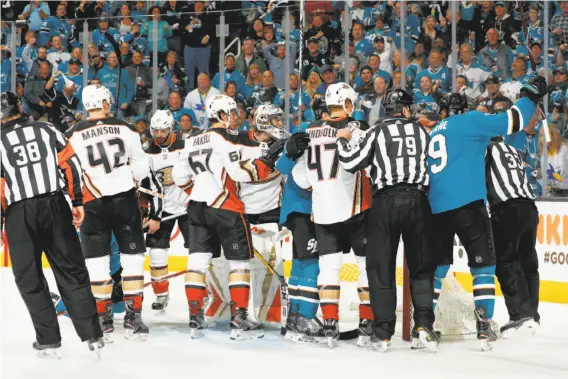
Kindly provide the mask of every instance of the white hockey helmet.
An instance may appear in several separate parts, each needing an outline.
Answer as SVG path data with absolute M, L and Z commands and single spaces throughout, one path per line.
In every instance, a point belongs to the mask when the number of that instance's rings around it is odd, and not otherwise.
M 224 124 L 224 125 L 229 126 L 231 122 L 231 111 L 235 111 L 238 115 L 238 110 L 237 105 L 234 99 L 228 96 L 219 94 L 213 97 L 207 101 L 206 106 L 206 115 L 208 119 L 213 119 Z M 224 112 L 228 117 L 228 121 L 222 121 L 220 118 L 220 112 Z
M 285 126 L 282 119 L 283 117 L 283 112 L 281 108 L 271 103 L 266 103 L 259 106 L 256 110 L 254 117 L 254 123 L 257 130 L 265 132 L 275 139 L 287 139 L 291 134 L 284 128 Z M 273 121 L 280 120 L 280 126 L 276 126 Z
M 349 85 L 345 83 L 341 82 L 339 83 L 331 84 L 327 89 L 325 96 L 326 105 L 329 107 L 332 106 L 342 106 L 345 112 L 351 115 L 355 109 L 356 103 L 358 96 L 354 89 Z M 351 100 L 353 107 L 351 112 L 347 112 L 345 105 L 346 100 Z
M 100 84 L 93 84 L 85 87 L 82 92 L 82 100 L 84 108 L 88 111 L 98 109 L 103 109 L 103 105 L 104 101 L 107 101 L 109 105 L 113 105 L 114 99 L 112 93 L 104 86 Z
M 166 129 L 173 130 L 174 125 L 175 121 L 172 114 L 170 110 L 157 110 L 155 114 L 151 118 L 150 130 L 153 136 L 155 130 L 162 130 Z

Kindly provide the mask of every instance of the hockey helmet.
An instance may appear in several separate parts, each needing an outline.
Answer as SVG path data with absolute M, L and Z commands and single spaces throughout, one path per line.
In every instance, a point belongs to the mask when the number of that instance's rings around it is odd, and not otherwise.
M 161 130 L 168 129 L 171 131 L 173 128 L 175 121 L 172 114 L 170 110 L 157 110 L 155 114 L 152 116 L 151 120 L 150 129 L 153 136 L 154 130 Z
M 6 91 L 1 93 L 0 97 L 1 109 L 1 119 L 7 118 L 14 115 L 21 114 L 22 110 L 21 109 L 21 102 L 17 95 L 10 91 Z
M 259 131 L 265 132 L 275 139 L 279 140 L 288 138 L 291 134 L 286 130 L 284 129 L 283 116 L 283 112 L 281 108 L 271 103 L 266 103 L 259 106 L 256 111 L 254 117 L 255 128 Z
M 104 101 L 107 101 L 109 105 L 113 105 L 114 99 L 112 93 L 106 87 L 101 84 L 93 84 L 85 87 L 82 92 L 82 100 L 84 107 L 87 111 L 98 109 L 103 109 Z
M 446 110 L 447 116 L 451 116 L 465 113 L 468 107 L 467 100 L 462 94 L 456 93 L 448 93 L 440 98 L 438 101 L 439 111 Z
M 312 110 L 316 120 L 320 120 L 322 117 L 323 113 L 329 113 L 325 100 L 322 96 L 318 98 L 314 99 L 312 106 Z
M 339 83 L 331 84 L 327 89 L 325 97 L 325 102 L 328 107 L 333 106 L 339 106 L 343 107 L 344 111 L 350 115 L 350 117 L 355 109 L 356 101 L 358 96 L 354 89 L 349 85 L 345 83 L 341 82 Z M 350 100 L 353 106 L 351 112 L 347 112 L 347 110 L 345 106 L 346 100 Z
M 227 126 L 229 126 L 231 122 L 231 112 L 233 111 L 238 115 L 238 108 L 236 103 L 234 99 L 228 96 L 219 94 L 213 97 L 207 101 L 206 106 L 206 115 L 209 120 L 215 120 Z M 220 117 L 220 112 L 225 113 L 228 117 L 228 121 L 222 121 Z
M 395 89 L 388 92 L 384 100 L 383 104 L 385 111 L 387 115 L 393 115 L 402 114 L 404 108 L 407 107 L 410 109 L 413 103 L 413 96 L 405 90 L 399 89 Z

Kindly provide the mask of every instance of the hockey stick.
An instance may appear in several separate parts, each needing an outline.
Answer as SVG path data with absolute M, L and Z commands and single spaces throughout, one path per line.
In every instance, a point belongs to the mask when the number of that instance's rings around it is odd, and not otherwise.
M 174 200 L 169 199 L 162 194 L 142 187 L 138 187 L 137 190 L 142 193 L 155 197 L 157 197 L 165 201 L 171 202 L 181 206 L 187 207 L 187 204 Z
M 113 47 L 115 54 L 116 54 L 119 67 L 117 81 L 117 97 L 116 101 L 117 107 L 116 112 L 117 116 L 120 109 L 120 96 L 121 76 L 121 72 L 124 67 L 124 63 L 122 61 L 122 57 L 120 53 L 119 46 L 118 44 L 108 30 L 105 33 L 105 37 Z
M 160 220 L 161 222 L 166 221 L 180 217 L 187 215 L 187 212 L 182 212 L 184 213 L 180 213 L 172 215 L 165 217 Z
M 550 143 L 551 141 L 550 131 L 546 116 L 543 110 L 542 110 L 539 105 L 539 111 L 541 112 L 542 118 L 542 124 L 544 132 L 545 141 L 546 143 Z

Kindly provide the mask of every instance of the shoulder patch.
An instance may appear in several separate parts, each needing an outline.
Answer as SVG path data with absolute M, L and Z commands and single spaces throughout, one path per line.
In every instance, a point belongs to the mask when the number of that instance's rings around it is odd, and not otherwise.
M 236 130 L 232 130 L 234 129 L 227 128 L 226 131 L 228 134 L 232 134 L 233 135 L 238 136 L 239 132 Z

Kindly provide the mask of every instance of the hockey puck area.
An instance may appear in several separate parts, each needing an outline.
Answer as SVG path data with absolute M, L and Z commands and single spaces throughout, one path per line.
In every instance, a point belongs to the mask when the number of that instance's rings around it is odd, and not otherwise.
M 192 376 L 252 378 L 287 378 L 291 376 L 341 378 L 365 377 L 370 372 L 387 372 L 398 377 L 427 379 L 452 378 L 505 377 L 550 379 L 565 378 L 568 366 L 565 356 L 568 331 L 564 326 L 568 305 L 542 303 L 540 308 L 542 319 L 537 335 L 515 335 L 508 339 L 500 339 L 492 343 L 492 351 L 482 352 L 475 335 L 443 336 L 437 354 L 425 353 L 425 349 L 411 350 L 410 343 L 402 340 L 400 322 L 391 345 L 386 353 L 356 347 L 356 340 L 338 342 L 338 347 L 331 349 L 319 344 L 299 344 L 281 337 L 279 325 L 264 325 L 264 339 L 230 341 L 228 321 L 210 322 L 206 335 L 198 339 L 191 340 L 183 279 L 171 280 L 169 305 L 164 315 L 157 315 L 150 309 L 153 297 L 152 288 L 145 288 L 144 319 L 151 332 L 145 342 L 126 340 L 121 315 L 116 315 L 114 342 L 103 347 L 100 361 L 77 337 L 70 319 L 65 317 L 59 317 L 62 336 L 61 359 L 55 361 L 38 358 L 31 345 L 35 337 L 25 306 L 16 288 L 11 270 L 3 267 L 0 271 L 2 294 L 1 310 L 2 362 L 0 366 L 0 378 L 25 379 L 37 377 L 99 379 L 101 374 L 114 378 L 154 379 L 161 376 L 188 373 Z M 508 320 L 503 298 L 497 297 L 495 321 L 501 326 Z M 341 323 L 341 329 L 346 330 L 356 326 L 356 321 L 347 319 Z M 45 270 L 50 289 L 57 290 L 51 271 Z

